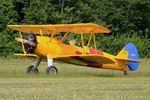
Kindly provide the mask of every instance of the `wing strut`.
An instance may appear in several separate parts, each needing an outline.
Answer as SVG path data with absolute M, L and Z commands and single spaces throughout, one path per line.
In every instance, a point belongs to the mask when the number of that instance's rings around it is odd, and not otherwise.
M 97 49 L 96 44 L 96 40 L 95 35 L 96 34 L 92 33 L 93 35 L 94 47 L 96 49 Z
M 84 47 L 84 40 L 83 33 L 81 33 L 81 38 L 83 50 L 82 52 L 83 54 L 87 52 L 85 50 Z
M 23 44 L 23 41 L 22 44 L 22 48 L 25 55 L 26 53 L 25 48 Z M 23 32 L 19 31 L 20 38 L 23 39 L 22 34 L 22 33 Z
M 87 46 L 88 48 L 89 46 L 93 35 L 91 33 L 90 36 Z
M 41 27 L 40 30 L 40 35 L 43 36 L 43 33 Z
M 65 33 L 65 34 L 60 41 L 60 43 L 66 38 L 69 32 Z

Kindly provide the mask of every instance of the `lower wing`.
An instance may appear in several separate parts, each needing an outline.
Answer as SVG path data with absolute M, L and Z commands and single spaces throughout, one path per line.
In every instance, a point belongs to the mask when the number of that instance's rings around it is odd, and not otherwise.
M 115 62 L 111 59 L 107 57 L 94 54 L 90 54 L 92 55 L 69 55 L 59 56 L 55 56 L 54 59 L 68 63 L 79 64 L 80 65 L 95 64 L 110 64 Z
M 39 57 L 37 55 L 33 54 L 13 54 L 16 56 L 29 57 Z

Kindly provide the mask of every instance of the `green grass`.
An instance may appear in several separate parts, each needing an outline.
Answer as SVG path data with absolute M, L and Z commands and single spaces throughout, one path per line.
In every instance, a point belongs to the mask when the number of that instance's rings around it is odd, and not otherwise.
M 55 64 L 59 70 L 59 74 L 57 75 L 50 76 L 45 74 L 45 70 L 47 66 L 47 62 L 42 62 L 39 68 L 40 72 L 39 74 L 29 74 L 31 75 L 26 74 L 26 68 L 27 66 L 32 64 L 34 62 L 33 61 L 26 59 L 0 59 L 0 99 L 11 100 L 36 100 L 44 100 L 97 100 L 142 100 L 149 100 L 150 98 L 150 61 L 145 59 L 138 70 L 134 72 L 129 72 L 129 76 L 124 76 L 121 71 L 108 70 L 91 68 L 84 67 L 60 63 L 55 63 Z

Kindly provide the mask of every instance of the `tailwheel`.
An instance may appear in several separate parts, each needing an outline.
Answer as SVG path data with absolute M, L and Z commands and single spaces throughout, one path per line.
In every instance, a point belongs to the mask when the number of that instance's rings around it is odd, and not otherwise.
M 128 75 L 127 71 L 123 71 L 123 75 Z
M 47 66 L 46 73 L 46 74 L 50 74 L 54 75 L 58 73 L 58 69 L 54 66 L 49 66 L 48 68 Z
M 34 65 L 30 65 L 32 66 L 27 67 L 27 73 L 38 73 L 39 72 L 37 68 L 34 68 Z

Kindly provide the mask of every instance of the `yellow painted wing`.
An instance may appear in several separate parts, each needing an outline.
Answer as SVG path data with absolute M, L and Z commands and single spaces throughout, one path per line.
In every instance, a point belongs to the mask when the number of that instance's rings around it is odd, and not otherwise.
M 75 63 L 81 64 L 79 63 L 84 64 L 110 64 L 115 62 L 111 59 L 107 57 L 94 54 L 89 54 L 91 55 L 71 55 L 65 56 L 67 55 L 63 56 L 55 56 L 54 59 L 59 60 L 65 62 L 67 62 L 70 63 L 68 62 Z
M 8 27 L 14 30 L 20 31 L 23 32 L 36 34 L 40 34 L 40 30 L 41 30 L 43 34 L 58 34 L 60 32 L 70 32 L 78 34 L 85 33 L 83 34 L 88 33 L 110 33 L 110 30 L 102 26 L 97 25 L 97 24 L 88 23 L 86 24 L 64 24 L 48 25 L 8 25 Z
M 16 56 L 29 57 L 39 57 L 37 55 L 33 54 L 13 54 Z

